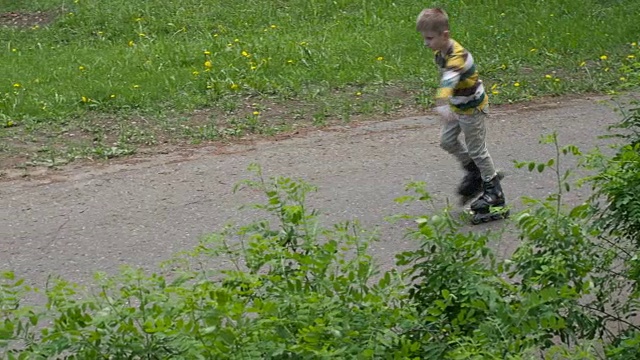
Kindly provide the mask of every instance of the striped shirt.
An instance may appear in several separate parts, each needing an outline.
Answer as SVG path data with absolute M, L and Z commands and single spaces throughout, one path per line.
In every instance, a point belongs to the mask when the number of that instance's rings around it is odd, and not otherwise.
M 435 61 L 441 72 L 442 76 L 440 86 L 436 95 L 436 99 L 448 99 L 454 112 L 468 114 L 473 112 L 475 108 L 483 109 L 488 102 L 488 97 L 485 92 L 482 82 L 479 78 L 472 55 L 457 42 L 451 39 L 451 46 L 445 54 L 439 51 L 435 52 Z

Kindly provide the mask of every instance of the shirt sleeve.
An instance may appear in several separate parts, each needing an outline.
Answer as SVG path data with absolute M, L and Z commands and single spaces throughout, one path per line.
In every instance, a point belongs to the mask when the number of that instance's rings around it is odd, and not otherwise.
M 437 89 L 436 99 L 447 99 L 452 96 L 455 88 L 459 82 L 464 69 L 465 61 L 463 54 L 453 54 L 447 58 L 445 66 L 440 83 L 440 87 Z

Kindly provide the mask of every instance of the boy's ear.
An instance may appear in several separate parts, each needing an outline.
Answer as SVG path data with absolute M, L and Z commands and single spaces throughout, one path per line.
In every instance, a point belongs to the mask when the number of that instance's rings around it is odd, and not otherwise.
M 443 34 L 442 32 L 444 38 L 447 40 L 449 40 L 450 36 L 450 34 L 449 30 L 445 30 L 444 32 L 443 30 Z

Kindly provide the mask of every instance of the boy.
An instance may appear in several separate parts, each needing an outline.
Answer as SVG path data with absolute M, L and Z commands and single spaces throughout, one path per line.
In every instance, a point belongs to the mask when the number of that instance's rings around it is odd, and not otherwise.
M 471 54 L 458 43 L 450 38 L 448 16 L 441 8 L 427 8 L 418 15 L 416 29 L 422 35 L 425 45 L 434 51 L 436 64 L 441 72 L 441 81 L 436 97 L 436 111 L 443 119 L 440 146 L 459 161 L 466 173 L 457 190 L 463 205 L 482 193 L 482 195 L 471 204 L 471 213 L 488 214 L 491 207 L 504 207 L 505 199 L 500 183 L 500 177 L 496 172 L 493 161 L 487 149 L 485 139 L 485 119 L 488 108 L 488 97 L 480 80 Z M 462 131 L 465 136 L 465 144 L 457 138 Z

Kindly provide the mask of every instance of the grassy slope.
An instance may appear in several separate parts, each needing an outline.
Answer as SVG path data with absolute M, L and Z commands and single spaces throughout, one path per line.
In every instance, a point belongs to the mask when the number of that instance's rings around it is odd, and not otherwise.
M 7 140 L 0 150 L 9 156 L 43 146 L 33 157 L 63 157 L 65 161 L 84 156 L 114 156 L 132 152 L 137 146 L 155 144 L 160 140 L 197 141 L 251 133 L 270 133 L 289 129 L 294 122 L 322 124 L 335 117 L 347 121 L 354 114 L 392 113 L 399 107 L 425 107 L 438 78 L 428 50 L 424 49 L 413 25 L 421 5 L 411 1 L 324 1 L 312 0 L 223 2 L 140 0 L 96 1 L 33 0 L 0 2 L 1 11 L 57 11 L 57 20 L 48 26 L 1 28 L 0 73 L 5 74 L 0 84 L 0 137 Z M 513 0 L 486 0 L 470 3 L 457 2 L 446 5 L 451 17 L 453 36 L 473 52 L 485 81 L 492 90 L 492 103 L 519 101 L 540 95 L 628 89 L 640 84 L 640 67 L 637 43 L 640 31 L 636 16 L 640 11 L 640 2 L 632 0 L 608 1 L 544 1 L 532 6 Z M 193 110 L 209 109 L 203 119 L 193 122 Z M 402 89 L 391 97 L 383 95 L 390 89 Z M 75 132 L 73 142 L 63 136 Z

